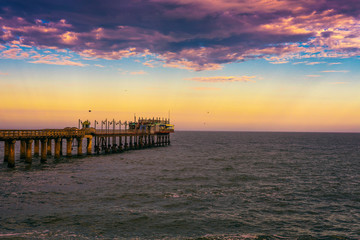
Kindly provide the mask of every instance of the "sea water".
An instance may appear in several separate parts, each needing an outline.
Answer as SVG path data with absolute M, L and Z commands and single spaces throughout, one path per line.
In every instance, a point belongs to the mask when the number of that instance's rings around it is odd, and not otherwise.
M 5 239 L 195 239 L 360 239 L 360 134 L 326 133 L 259 133 L 237 132 L 176 132 L 171 136 L 171 146 L 124 152 L 125 153 L 83 157 L 63 158 L 59 160 L 48 159 L 47 163 L 41 164 L 39 158 L 34 158 L 32 165 L 16 160 L 16 169 L 8 169 L 6 163 L 0 165 L 0 238 Z M 3 157 L 3 142 L 0 146 L 1 162 Z

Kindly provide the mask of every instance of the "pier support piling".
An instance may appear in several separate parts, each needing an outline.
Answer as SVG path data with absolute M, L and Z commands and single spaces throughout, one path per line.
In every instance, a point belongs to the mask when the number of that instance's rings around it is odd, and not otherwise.
M 116 137 L 114 137 L 116 136 L 112 137 L 112 151 L 115 152 L 116 152 L 116 148 L 117 144 L 116 141 Z
M 32 146 L 33 140 L 26 140 L 26 155 L 25 162 L 28 163 L 32 163 Z
M 92 137 L 88 137 L 87 140 L 87 155 L 91 155 L 92 153 Z
M 41 139 L 41 162 L 46 162 L 47 158 L 47 143 L 48 143 L 47 139 Z
M 121 152 L 123 151 L 123 147 L 121 146 L 123 146 L 122 141 L 122 136 L 119 136 L 119 148 L 118 148 L 120 153 Z
M 34 156 L 37 157 L 39 156 L 39 140 L 37 139 L 35 140 L 34 141 Z
M 124 149 L 124 150 L 128 150 L 128 147 L 127 136 L 123 137 L 125 138 Z
M 51 156 L 52 154 L 51 150 L 53 149 L 51 149 L 52 147 L 51 139 L 49 137 L 47 144 L 47 155 Z
M 68 138 L 66 139 L 67 141 L 67 151 L 66 155 L 67 157 L 71 157 L 72 155 L 72 144 L 73 138 Z
M 142 136 L 139 136 L 139 148 L 142 148 L 143 146 L 143 141 Z
M 26 144 L 25 140 L 21 140 L 20 143 L 20 159 L 24 159 L 26 156 Z
M 10 140 L 8 141 L 9 147 L 9 152 L 8 163 L 8 167 L 11 168 L 15 167 L 15 146 L 16 140 Z
M 132 149 L 133 149 L 133 136 L 129 136 L 130 140 L 129 141 L 129 148 Z
M 55 141 L 55 158 L 58 159 L 60 158 L 61 140 L 61 138 L 56 138 Z
M 135 135 L 134 138 L 134 149 L 137 149 L 138 145 L 137 143 L 137 139 Z
M 156 135 L 156 145 L 158 148 L 160 141 L 160 136 L 158 135 Z
M 63 154 L 63 140 L 64 139 L 60 138 L 60 156 L 64 155 Z
M 8 162 L 10 150 L 10 144 L 8 140 L 6 142 L 5 140 L 4 147 L 4 162 Z
M 82 148 L 83 138 L 77 138 L 78 147 L 77 148 L 77 154 L 78 156 L 82 156 L 83 153 Z

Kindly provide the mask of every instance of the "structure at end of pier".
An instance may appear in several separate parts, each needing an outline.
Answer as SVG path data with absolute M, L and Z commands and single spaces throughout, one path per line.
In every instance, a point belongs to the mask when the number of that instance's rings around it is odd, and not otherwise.
M 79 128 L 50 129 L 34 130 L 0 130 L 0 141 L 4 141 L 4 162 L 8 162 L 8 167 L 15 167 L 15 143 L 20 140 L 20 159 L 24 159 L 26 163 L 32 163 L 33 157 L 40 157 L 40 162 L 46 162 L 48 157 L 53 157 L 57 159 L 63 156 L 64 149 L 63 144 L 65 139 L 66 146 L 65 149 L 66 153 L 65 156 L 69 157 L 73 156 L 72 150 L 75 145 L 77 148 L 77 156 L 83 156 L 83 140 L 86 139 L 86 155 L 99 154 L 119 153 L 128 150 L 132 150 L 153 147 L 165 146 L 170 145 L 170 133 L 174 133 L 174 127 L 168 119 L 152 118 L 153 119 L 143 118 L 139 118 L 138 120 L 121 122 L 113 120 L 95 121 L 93 128 L 88 120 L 83 122 L 79 119 Z M 98 124 L 101 129 L 96 129 Z

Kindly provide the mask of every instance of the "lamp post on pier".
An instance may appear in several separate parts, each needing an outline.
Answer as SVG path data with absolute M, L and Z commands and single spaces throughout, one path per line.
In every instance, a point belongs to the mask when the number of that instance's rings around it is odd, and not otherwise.
M 106 129 L 107 141 L 107 145 L 108 149 L 111 147 L 109 133 L 110 133 L 109 129 L 110 131 L 110 125 L 113 123 L 111 121 L 107 121 L 106 125 Z
M 113 128 L 113 134 L 115 134 L 115 129 L 116 123 L 114 118 L 112 122 Z
M 103 126 L 104 124 L 106 128 L 107 123 L 107 119 L 104 120 L 106 121 L 101 121 L 101 134 L 103 134 Z M 107 145 L 106 140 L 108 138 L 103 138 L 105 141 L 105 145 Z M 104 145 L 103 143 L 102 146 Z
M 78 120 L 78 129 L 82 129 L 80 127 L 83 122 L 79 119 Z
M 115 133 L 115 127 L 116 125 L 120 125 L 121 126 L 121 121 L 115 122 L 115 124 L 114 124 L 114 133 Z M 121 130 L 119 129 L 119 134 Z M 120 128 L 120 127 L 119 127 Z
M 103 126 L 104 124 L 106 128 L 107 124 L 107 119 L 103 120 L 105 121 L 101 121 L 101 133 L 103 130 Z
M 98 145 L 97 146 L 98 142 L 97 144 L 97 138 L 95 135 L 95 148 L 97 151 Z M 94 120 L 94 125 L 95 131 L 96 133 L 96 126 L 99 122 L 96 120 Z

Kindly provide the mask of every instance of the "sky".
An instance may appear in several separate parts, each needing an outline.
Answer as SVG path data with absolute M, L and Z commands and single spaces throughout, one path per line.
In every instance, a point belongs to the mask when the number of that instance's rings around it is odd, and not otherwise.
M 137 117 L 151 118 L 156 117 L 169 118 L 177 130 L 223 131 L 273 131 L 360 132 L 360 1 L 356 0 L 123 0 L 73 0 L 0 0 L 0 129 L 27 129 L 60 128 L 78 125 L 78 120 L 113 120 L 130 121 Z

